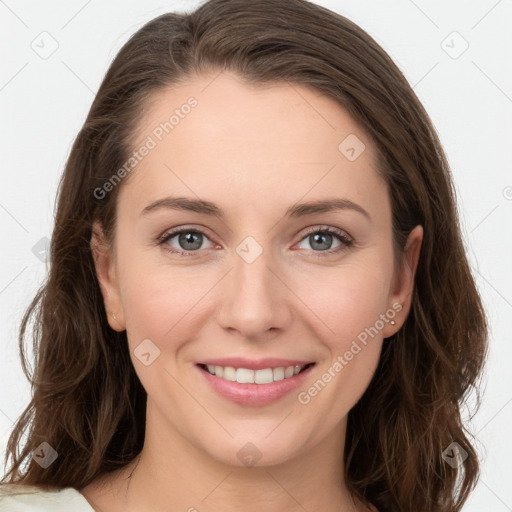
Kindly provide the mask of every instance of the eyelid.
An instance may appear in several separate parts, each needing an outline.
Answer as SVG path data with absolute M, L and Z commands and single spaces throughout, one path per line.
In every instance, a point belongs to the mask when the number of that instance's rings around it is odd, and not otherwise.
M 211 238 L 206 231 L 206 228 L 202 227 L 198 228 L 196 224 L 196 226 L 182 225 L 184 226 L 180 226 L 166 230 L 163 234 L 157 237 L 157 241 L 158 245 L 163 245 L 171 239 L 180 234 L 184 232 L 193 232 L 198 233 L 202 235 L 208 239 L 213 245 L 221 245 L 211 239 Z M 186 251 L 178 249 L 173 247 L 174 248 L 165 248 L 166 252 L 188 256 L 194 256 L 204 250 L 204 249 L 197 250 L 193 251 Z
M 213 236 L 210 236 L 209 231 L 205 226 L 195 224 L 191 225 L 184 225 L 176 226 L 172 228 L 166 229 L 161 235 L 157 237 L 157 240 L 161 240 L 170 236 L 176 235 L 182 232 L 197 232 L 203 234 L 211 240 Z
M 307 239 L 311 234 L 318 233 L 328 233 L 338 239 L 340 245 L 337 247 L 322 251 L 317 251 L 310 249 L 306 249 L 307 253 L 316 258 L 327 258 L 330 256 L 338 256 L 354 245 L 355 242 L 352 236 L 344 230 L 328 225 L 318 225 L 309 228 L 302 236 L 298 243 L 300 243 Z
M 301 242 L 305 238 L 311 234 L 319 232 L 327 232 L 331 234 L 334 234 L 343 238 L 345 238 L 351 242 L 354 241 L 353 237 L 345 230 L 328 225 L 317 225 L 306 229 L 308 230 L 302 235 Z
M 320 258 L 323 255 L 330 255 L 338 253 L 352 245 L 354 241 L 353 237 L 344 230 L 328 225 L 316 225 L 308 228 L 302 235 L 300 239 L 297 243 L 301 242 L 313 233 L 328 233 L 337 237 L 340 242 L 341 246 L 334 249 L 330 249 L 322 251 L 307 250 Z M 172 228 L 167 230 L 157 238 L 158 245 L 162 245 L 176 236 L 184 232 L 193 232 L 198 233 L 204 236 L 214 245 L 220 245 L 209 236 L 205 227 L 200 227 L 189 225 L 185 225 Z M 171 253 L 180 254 L 187 256 L 195 256 L 205 249 L 201 249 L 192 251 L 186 251 L 174 248 L 172 249 L 164 249 Z
M 206 231 L 207 228 L 200 225 L 182 225 L 184 226 L 179 226 L 165 230 L 161 235 L 157 237 L 158 240 L 162 240 L 170 235 L 174 235 L 186 230 L 198 232 L 206 236 L 210 239 L 211 238 Z M 317 232 L 324 231 L 344 236 L 352 241 L 353 241 L 353 237 L 345 230 L 328 225 L 315 225 L 308 228 L 306 232 L 302 234 L 302 238 L 299 240 L 301 241 L 307 236 L 313 233 Z

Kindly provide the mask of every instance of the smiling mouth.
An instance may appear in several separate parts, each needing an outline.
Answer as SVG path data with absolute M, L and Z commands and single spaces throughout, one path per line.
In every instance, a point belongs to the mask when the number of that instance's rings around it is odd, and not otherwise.
M 237 368 L 226 366 L 222 366 L 201 364 L 197 365 L 203 370 L 220 379 L 232 382 L 237 382 L 241 384 L 249 384 L 262 385 L 289 379 L 301 373 L 315 364 L 314 362 L 303 365 L 298 365 L 294 366 L 267 368 L 256 370 L 249 369 L 241 367 Z

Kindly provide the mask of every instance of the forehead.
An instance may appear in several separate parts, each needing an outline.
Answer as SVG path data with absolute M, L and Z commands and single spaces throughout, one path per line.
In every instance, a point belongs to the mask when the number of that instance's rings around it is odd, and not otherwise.
M 138 122 L 134 151 L 145 146 L 150 148 L 131 173 L 128 185 L 120 193 L 143 208 L 143 203 L 166 193 L 191 195 L 222 202 L 231 201 L 233 208 L 239 209 L 255 200 L 279 205 L 286 195 L 288 202 L 298 201 L 306 195 L 309 200 L 326 194 L 350 196 L 352 200 L 370 203 L 385 191 L 385 183 L 376 171 L 377 151 L 363 128 L 334 100 L 311 88 L 286 82 L 253 85 L 230 73 L 194 77 L 185 83 L 155 93 L 148 103 L 143 116 Z

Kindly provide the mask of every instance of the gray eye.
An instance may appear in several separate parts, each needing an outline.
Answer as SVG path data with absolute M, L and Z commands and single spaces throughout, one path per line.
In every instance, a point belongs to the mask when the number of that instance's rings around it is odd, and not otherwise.
M 179 244 L 181 249 L 186 250 L 197 250 L 201 248 L 203 241 L 203 236 L 201 233 L 190 231 L 186 232 L 183 232 L 177 235 Z
M 317 232 L 308 236 L 308 239 L 312 248 L 316 250 L 328 250 L 331 248 L 333 241 L 333 236 L 328 233 Z
M 318 230 L 307 235 L 301 240 L 300 244 L 308 243 L 309 247 L 305 246 L 301 247 L 301 248 L 317 252 L 328 251 L 336 249 L 344 244 L 349 246 L 349 241 L 344 240 L 341 235 L 338 235 L 325 230 Z

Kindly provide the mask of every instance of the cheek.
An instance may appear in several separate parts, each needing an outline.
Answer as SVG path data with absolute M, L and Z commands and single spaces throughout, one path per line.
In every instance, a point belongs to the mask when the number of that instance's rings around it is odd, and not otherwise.
M 131 279 L 123 288 L 123 305 L 125 313 L 127 331 L 133 343 L 139 338 L 153 338 L 157 344 L 162 344 L 164 340 L 188 338 L 192 333 L 183 330 L 192 327 L 190 320 L 194 314 L 196 308 L 201 308 L 200 304 L 209 287 L 204 281 L 194 280 L 193 276 L 181 277 L 175 273 L 166 277 L 166 274 L 146 274 L 139 279 Z
M 306 279 L 302 293 L 307 291 L 308 305 L 322 321 L 317 322 L 317 334 L 326 351 L 326 357 L 322 362 L 315 381 L 309 382 L 298 397 L 300 404 L 311 404 L 317 414 L 324 414 L 329 417 L 325 427 L 331 427 L 349 412 L 362 395 L 368 386 L 378 364 L 383 341 L 382 332 L 386 320 L 391 320 L 392 316 L 386 315 L 391 306 L 388 302 L 391 279 L 391 260 L 383 257 L 342 267 L 331 273 L 328 282 L 318 273 L 315 279 Z M 333 411 L 328 415 L 324 412 L 328 409 Z
M 324 338 L 330 346 L 339 350 L 343 349 L 347 341 L 355 337 L 366 328 L 371 327 L 388 308 L 389 293 L 391 284 L 391 270 L 386 258 L 376 259 L 348 264 L 328 270 L 322 269 L 302 274 L 305 278 L 295 281 L 295 288 L 298 296 L 305 297 L 308 306 L 323 325 Z
M 283 276 L 293 292 L 283 290 L 282 302 L 302 312 L 301 300 L 310 312 L 304 310 L 302 315 L 298 314 L 297 321 L 307 323 L 311 312 L 319 323 L 314 329 L 317 336 L 330 338 L 329 345 L 339 351 L 344 349 L 347 341 L 358 336 L 364 329 L 372 326 L 388 306 L 387 302 L 390 284 L 390 258 L 370 254 L 365 257 L 330 268 L 320 267 L 281 269 Z M 147 252 L 134 252 L 119 261 L 119 279 L 122 284 L 122 297 L 127 329 L 133 343 L 151 337 L 164 343 L 164 340 L 190 338 L 194 327 L 200 325 L 199 319 L 204 315 L 205 309 L 212 309 L 212 296 L 207 297 L 209 290 L 216 287 L 219 292 L 218 274 L 215 270 L 189 266 L 172 266 L 158 257 L 151 263 Z M 197 322 L 190 321 L 195 317 Z M 300 300 L 294 299 L 295 294 Z
M 122 302 L 125 315 L 126 327 L 132 349 L 144 339 L 149 338 L 162 349 L 169 339 L 178 340 L 189 338 L 192 334 L 189 330 L 197 324 L 190 321 L 197 309 L 201 310 L 201 305 L 205 295 L 214 283 L 214 276 L 208 276 L 208 272 L 199 273 L 191 268 L 181 267 L 173 267 L 154 254 L 160 249 L 130 251 L 129 256 L 119 259 L 118 263 Z

